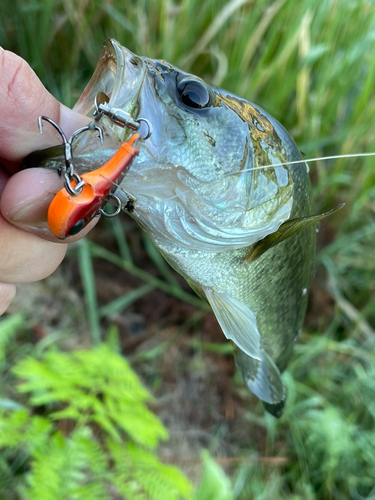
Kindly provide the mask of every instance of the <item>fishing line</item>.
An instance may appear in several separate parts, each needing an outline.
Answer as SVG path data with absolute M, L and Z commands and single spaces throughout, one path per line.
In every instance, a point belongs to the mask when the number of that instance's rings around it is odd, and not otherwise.
M 241 173 L 261 169 L 275 168 L 281 166 L 286 166 L 295 164 L 299 164 L 305 162 L 315 162 L 317 161 L 328 160 L 346 158 L 353 158 L 362 157 L 375 156 L 375 151 L 370 153 L 363 153 L 340 155 L 336 155 L 323 157 L 319 157 L 310 159 L 302 159 L 288 162 L 273 164 L 266 165 L 262 166 L 249 168 L 247 169 L 241 170 Z M 225 177 L 234 175 L 238 175 L 239 172 L 232 172 L 234 173 L 225 174 L 224 178 Z
M 287 162 L 280 163 L 248 168 L 240 171 L 229 173 L 224 175 L 223 178 L 236 175 L 241 175 L 243 172 L 247 172 L 272 168 L 276 168 L 282 166 L 286 166 L 304 163 L 321 161 L 326 160 L 331 160 L 345 158 L 349 158 L 366 157 L 375 156 L 375 151 L 370 153 L 359 153 L 355 154 L 335 155 L 322 157 L 318 157 L 309 159 L 303 159 Z M 191 188 L 181 193 L 173 196 L 164 200 L 165 201 L 169 201 L 179 197 L 192 191 L 194 191 Z
M 229 173 L 224 175 L 223 178 L 236 175 L 240 175 L 244 172 L 247 172 L 272 168 L 276 168 L 282 166 L 286 166 L 299 164 L 304 163 L 338 159 L 347 158 L 351 158 L 366 157 L 375 156 L 375 151 L 370 153 L 362 153 L 339 155 L 335 155 L 322 157 L 318 157 L 309 159 L 303 159 L 287 162 L 280 163 L 248 168 L 240 171 Z M 194 192 L 191 188 L 164 200 L 165 201 L 170 201 L 179 198 L 183 195 L 187 194 L 190 192 Z M 116 183 L 112 181 L 111 182 L 127 196 L 128 195 L 121 186 Z

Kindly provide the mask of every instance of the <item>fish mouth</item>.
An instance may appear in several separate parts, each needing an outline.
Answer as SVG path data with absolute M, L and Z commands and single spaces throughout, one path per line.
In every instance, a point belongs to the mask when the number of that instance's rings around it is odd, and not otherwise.
M 74 161 L 74 167 L 79 175 L 99 168 L 117 151 L 122 143 L 128 141 L 133 131 L 129 128 L 119 126 L 107 116 L 103 115 L 94 117 L 94 113 L 97 109 L 96 100 L 99 93 L 104 93 L 110 108 L 115 108 L 125 111 L 136 121 L 140 111 L 140 97 L 147 71 L 145 61 L 122 46 L 115 39 L 108 39 L 104 43 L 96 68 L 91 78 L 73 109 L 77 113 L 90 117 L 100 127 L 104 140 L 102 145 L 97 135 L 90 130 L 77 135 L 72 142 Z M 62 145 L 33 152 L 24 159 L 24 167 L 28 168 L 37 166 L 56 169 L 64 168 L 65 164 Z M 147 129 L 146 125 L 142 124 L 143 130 L 139 129 L 141 135 Z
M 93 117 L 96 107 L 95 103 L 96 97 L 101 91 L 109 97 L 108 106 L 112 108 L 119 108 L 127 112 L 135 119 L 139 116 L 139 97 L 147 70 L 144 61 L 129 50 L 121 46 L 115 39 L 109 39 L 104 42 L 97 66 L 91 78 L 73 109 L 75 111 L 81 114 Z M 111 142 L 120 143 L 127 139 L 130 134 L 130 131 L 117 126 L 106 117 L 102 117 L 98 122 L 106 136 L 111 138 Z

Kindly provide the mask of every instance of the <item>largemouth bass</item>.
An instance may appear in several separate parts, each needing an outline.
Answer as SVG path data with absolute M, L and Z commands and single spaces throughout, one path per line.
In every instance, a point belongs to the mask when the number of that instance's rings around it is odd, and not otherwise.
M 303 322 L 315 251 L 315 223 L 320 217 L 315 218 L 308 170 L 295 143 L 280 123 L 259 107 L 225 90 L 211 86 L 196 76 L 186 73 L 167 62 L 137 56 L 113 40 L 107 40 L 94 75 L 74 108 L 79 113 L 92 116 L 95 109 L 94 102 L 99 91 L 108 95 L 110 107 L 124 110 L 134 118 L 146 118 L 152 127 L 152 136 L 138 146 L 140 150 L 116 193 L 125 208 L 132 199 L 132 210 L 130 214 L 147 233 L 170 265 L 184 277 L 197 294 L 208 301 L 226 337 L 233 342 L 237 366 L 250 390 L 265 403 L 266 409 L 276 417 L 282 414 L 286 394 L 280 373 L 285 369 Z M 129 129 L 119 127 L 105 115 L 96 121 L 105 134 L 103 148 L 93 134 L 81 135 L 74 146 L 74 165 L 79 173 L 97 168 L 108 159 L 131 134 Z M 57 166 L 58 161 L 49 160 L 49 166 Z M 283 164 L 294 161 L 300 162 L 289 166 Z

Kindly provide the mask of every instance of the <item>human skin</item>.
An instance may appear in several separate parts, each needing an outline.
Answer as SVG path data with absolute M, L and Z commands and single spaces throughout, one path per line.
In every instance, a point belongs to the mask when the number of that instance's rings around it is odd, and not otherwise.
M 43 134 L 39 133 L 37 120 L 40 115 L 46 115 L 58 123 L 68 137 L 76 130 L 87 123 L 87 118 L 74 112 L 57 101 L 44 87 L 29 65 L 18 56 L 0 47 L 0 90 L 2 109 L 2 116 L 0 122 L 0 316 L 6 311 L 16 292 L 15 284 L 40 280 L 50 275 L 64 259 L 68 244 L 81 238 L 97 223 L 97 217 L 78 235 L 67 238 L 63 243 L 52 235 L 48 228 L 47 219 L 48 206 L 53 197 L 63 186 L 63 182 L 56 173 L 39 168 L 27 170 L 21 170 L 22 159 L 33 151 L 61 143 L 61 139 L 54 128 L 45 123 Z

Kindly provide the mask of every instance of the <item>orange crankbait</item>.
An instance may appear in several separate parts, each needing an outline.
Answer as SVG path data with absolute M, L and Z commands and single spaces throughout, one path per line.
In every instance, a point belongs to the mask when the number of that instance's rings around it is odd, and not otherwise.
M 127 168 L 135 157 L 140 151 L 132 145 L 139 136 L 139 134 L 134 134 L 128 142 L 122 143 L 119 149 L 109 161 L 97 170 L 79 176 L 73 175 L 72 179 L 75 184 L 67 186 L 60 190 L 51 202 L 48 212 L 48 223 L 51 231 L 57 238 L 64 239 L 67 237 L 78 233 L 96 216 L 107 199 L 112 196 L 110 192 L 114 184 Z
M 135 156 L 140 152 L 133 145 L 137 138 L 148 139 L 152 133 L 152 127 L 149 121 L 143 118 L 134 119 L 130 114 L 119 108 L 114 108 L 109 106 L 110 97 L 100 91 L 95 98 L 95 108 L 94 117 L 97 122 L 104 115 L 119 127 L 127 127 L 133 130 L 139 130 L 143 122 L 149 130 L 145 136 L 138 134 L 133 135 L 129 141 L 122 143 L 115 155 L 104 165 L 96 170 L 80 176 L 74 171 L 72 141 L 83 132 L 96 130 L 103 145 L 103 133 L 101 128 L 93 122 L 86 126 L 75 131 L 68 140 L 61 128 L 51 118 L 42 115 L 38 119 L 39 129 L 42 134 L 42 120 L 46 121 L 58 131 L 63 140 L 64 153 L 66 170 L 64 175 L 66 181 L 63 189 L 59 191 L 50 204 L 48 212 L 48 224 L 51 231 L 55 236 L 61 239 L 77 234 L 99 213 L 111 217 L 117 215 L 121 209 L 121 203 L 118 197 L 110 192 L 115 183 L 129 166 Z M 117 201 L 117 210 L 112 214 L 106 214 L 101 208 L 110 197 Z

